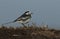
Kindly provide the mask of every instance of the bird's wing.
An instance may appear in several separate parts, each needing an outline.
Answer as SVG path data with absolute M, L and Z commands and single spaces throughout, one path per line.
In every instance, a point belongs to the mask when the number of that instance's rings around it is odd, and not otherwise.
M 16 20 L 24 20 L 30 18 L 28 17 L 22 17 L 18 19 Z
M 24 17 L 18 17 L 15 21 L 15 22 L 18 21 L 30 19 L 30 17 L 28 16 Z

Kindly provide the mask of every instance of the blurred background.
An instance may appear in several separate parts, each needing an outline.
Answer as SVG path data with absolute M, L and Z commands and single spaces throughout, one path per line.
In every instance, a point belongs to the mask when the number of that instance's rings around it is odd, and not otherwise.
M 41 23 L 49 25 L 49 27 L 59 29 L 60 27 L 60 0 L 0 0 L 0 25 L 4 23 L 6 23 L 14 20 L 23 14 L 26 10 L 31 10 L 29 11 L 33 12 L 32 19 L 32 21 L 38 25 L 39 25 L 43 24 Z M 19 26 L 21 25 L 18 23 L 12 23 L 14 24 L 9 24 L 11 27 L 11 25 L 15 27 L 16 26 L 18 25 Z

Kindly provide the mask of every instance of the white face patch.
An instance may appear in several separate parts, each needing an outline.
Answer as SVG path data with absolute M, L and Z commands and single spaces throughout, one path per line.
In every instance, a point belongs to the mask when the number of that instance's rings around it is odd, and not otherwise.
M 26 13 L 27 16 L 29 13 Z
M 27 15 L 32 14 L 30 13 L 32 12 L 28 12 L 28 13 L 25 14 Z

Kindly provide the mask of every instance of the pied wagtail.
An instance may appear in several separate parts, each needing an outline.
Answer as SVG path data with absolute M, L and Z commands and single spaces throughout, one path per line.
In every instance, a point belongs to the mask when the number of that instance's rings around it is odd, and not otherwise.
M 24 26 L 26 26 L 24 24 L 28 23 L 31 19 L 31 13 L 32 15 L 31 11 L 25 11 L 27 12 L 23 12 L 25 13 L 23 14 L 15 20 L 11 22 L 5 23 L 6 24 L 10 23 L 19 22 Z

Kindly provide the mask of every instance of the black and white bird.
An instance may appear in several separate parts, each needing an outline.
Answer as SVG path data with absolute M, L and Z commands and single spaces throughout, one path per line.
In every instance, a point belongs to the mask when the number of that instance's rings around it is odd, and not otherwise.
M 4 23 L 6 24 L 10 23 L 19 22 L 24 26 L 26 26 L 24 24 L 28 23 L 31 19 L 32 15 L 31 17 L 32 12 L 30 11 L 25 11 L 27 12 L 23 12 L 25 13 L 23 14 L 19 17 L 13 21 L 12 22 Z

